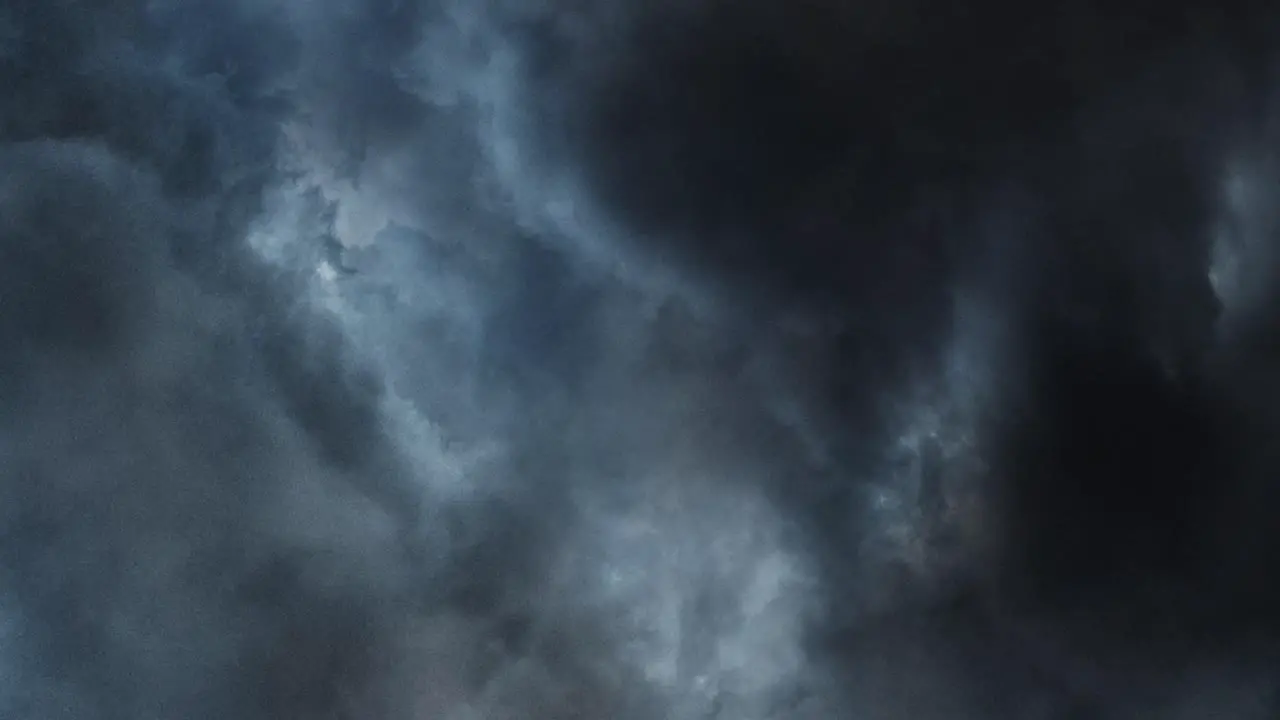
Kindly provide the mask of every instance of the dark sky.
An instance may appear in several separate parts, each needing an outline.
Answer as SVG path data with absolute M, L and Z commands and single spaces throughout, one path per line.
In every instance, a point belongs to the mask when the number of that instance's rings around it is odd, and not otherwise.
M 1280 711 L 1280 532 L 1272 516 L 1280 497 L 1280 317 L 1276 313 L 1280 11 L 1263 2 L 1051 2 L 611 0 L 14 0 L 0 8 L 0 718 L 19 720 L 837 720 L 1273 719 Z

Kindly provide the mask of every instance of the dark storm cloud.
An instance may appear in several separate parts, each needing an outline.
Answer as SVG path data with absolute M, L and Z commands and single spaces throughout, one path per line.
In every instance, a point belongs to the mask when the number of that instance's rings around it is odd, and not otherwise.
M 227 3 L 55 4 L 9 9 L 3 66 L 3 280 L 4 514 L 5 712 L 12 717 L 652 717 L 664 713 L 654 699 L 687 695 L 693 672 L 714 673 L 715 657 L 668 666 L 679 648 L 713 645 L 681 615 L 692 585 L 705 594 L 764 582 L 761 598 L 790 581 L 775 539 L 743 536 L 745 516 L 713 523 L 731 530 L 732 573 L 712 566 L 704 579 L 668 555 L 673 543 L 700 558 L 700 521 L 652 514 L 647 492 L 583 496 L 582 503 L 606 505 L 585 525 L 572 487 L 603 487 L 610 476 L 673 491 L 671 461 L 642 466 L 637 451 L 656 452 L 667 429 L 611 413 L 613 400 L 645 401 L 666 419 L 696 416 L 659 372 L 656 391 L 620 392 L 648 334 L 631 306 L 576 278 L 571 263 L 540 246 L 486 189 L 476 108 L 425 100 L 405 73 L 427 28 L 448 32 L 404 4 L 311 7 Z M 615 360 L 585 357 L 613 342 L 615 333 L 636 335 Z M 640 561 L 669 577 L 658 589 L 636 580 Z M 760 642 L 740 618 L 725 631 L 740 645 Z M 668 536 L 637 561 L 636 546 L 666 528 Z M 594 380 L 601 392 L 588 409 L 575 407 Z M 591 426 L 593 412 L 626 433 Z M 781 628 L 795 626 L 790 607 L 780 610 Z M 633 630 L 651 635 L 624 653 Z M 767 509 L 756 508 L 759 529 L 773 522 Z M 790 655 L 766 681 L 797 664 Z M 737 612 L 732 593 L 717 606 Z M 748 676 L 740 693 L 755 704 Z
M 935 657 L 901 692 L 952 695 L 937 715 L 1024 717 L 1072 712 L 1095 716 L 1177 706 L 1170 677 L 1193 678 L 1202 666 L 1237 665 L 1243 676 L 1274 663 L 1269 572 L 1242 558 L 1270 544 L 1265 532 L 1232 530 L 1241 492 L 1255 498 L 1273 422 L 1262 409 L 1271 384 L 1255 369 L 1267 364 L 1270 230 L 1240 227 L 1241 185 L 1273 181 L 1238 174 L 1268 141 L 1277 17 L 1255 3 L 1078 6 L 805 4 L 707 2 L 676 9 L 661 5 L 538 25 L 526 41 L 528 163 L 568 174 L 584 216 L 605 217 L 616 245 L 723 290 L 755 315 L 757 339 L 797 314 L 828 330 L 793 341 L 818 363 L 781 366 L 812 371 L 800 386 L 816 395 L 801 414 L 839 458 L 836 480 L 816 471 L 778 492 L 816 539 L 830 589 L 856 607 L 869 586 L 851 556 L 893 498 L 866 500 L 868 484 L 899 429 L 888 419 L 918 383 L 946 366 L 950 345 L 972 330 L 958 319 L 957 301 L 977 303 L 1000 329 L 985 361 L 1003 373 L 967 419 L 973 440 L 960 457 L 948 456 L 945 437 L 928 438 L 913 449 L 926 501 L 931 474 L 954 475 L 965 454 L 976 456 L 988 554 L 959 587 L 900 610 L 931 620 L 870 623 L 857 611 L 833 618 L 850 627 L 850 674 L 897 642 Z M 1225 254 L 1252 257 L 1237 288 L 1214 287 Z M 868 713 L 922 715 L 933 711 L 891 699 Z M 945 416 L 946 392 L 921 403 Z M 1258 697 L 1242 697 L 1230 712 L 1250 712 Z M 1008 686 L 983 690 L 991 674 L 1009 678 Z M 906 652 L 891 667 L 916 667 Z
M 172 266 L 174 240 L 213 241 L 200 227 L 216 227 L 208 207 L 165 200 L 156 177 L 93 143 L 39 142 L 5 148 L 4 287 L 6 366 L 6 587 L 23 620 L 16 654 L 24 661 L 6 690 L 18 694 L 15 716 L 115 717 L 257 715 L 320 700 L 317 693 L 348 675 L 356 683 L 361 645 L 373 642 L 379 630 L 372 608 L 379 595 L 390 597 L 397 572 L 396 518 L 367 495 L 369 462 L 346 468 L 333 457 L 344 444 L 377 442 L 353 432 L 335 439 L 314 407 L 301 423 L 300 398 L 332 394 L 330 413 L 357 413 L 371 400 L 343 387 L 340 376 L 254 356 L 250 334 L 255 323 L 266 333 L 297 333 L 283 318 L 262 323 L 243 299 L 217 296 Z M 296 633 L 328 635 L 329 644 L 280 655 L 281 638 Z M 305 525 L 327 517 L 342 541 L 311 533 Z
M 0 9 L 0 398 L 4 398 L 0 566 L 0 707 L 10 717 L 979 718 L 1266 716 L 1275 697 L 1275 573 L 1268 572 L 1272 410 L 1272 17 L 1254 4 L 1066 7 L 865 3 L 363 2 L 49 2 Z
M 4 431 L 4 576 L 7 635 L 3 693 L 7 717 L 307 717 L 354 711 L 406 613 L 408 583 L 426 564 L 407 564 L 414 491 L 377 419 L 378 381 L 363 375 L 343 352 L 337 329 L 313 318 L 288 278 L 255 263 L 243 239 L 274 167 L 271 87 L 290 66 L 274 53 L 289 44 L 289 34 L 219 5 L 205 9 L 196 32 L 138 5 L 53 3 L 7 8 L 10 47 L 0 68 L 3 79 L 2 300 Z

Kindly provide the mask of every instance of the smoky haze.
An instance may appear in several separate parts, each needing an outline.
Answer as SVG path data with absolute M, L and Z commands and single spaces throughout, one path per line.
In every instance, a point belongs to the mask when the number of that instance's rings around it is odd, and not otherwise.
M 1261 2 L 969 3 L 485 0 L 16 0 L 0 7 L 0 719 L 686 720 L 1272 718 L 1280 709 L 1280 533 L 1272 522 L 1280 384 L 1275 355 L 1276 68 L 1280 13 Z

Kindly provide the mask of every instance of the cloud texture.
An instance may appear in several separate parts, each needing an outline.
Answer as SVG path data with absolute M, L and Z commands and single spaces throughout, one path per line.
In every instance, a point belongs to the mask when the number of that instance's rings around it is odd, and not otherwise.
M 1261 3 L 978 4 L 441 0 L 117 0 L 47 0 L 0 7 L 0 718 L 85 720 L 187 718 L 739 720 L 1273 717 L 1280 702 L 1280 579 L 1272 567 L 1276 413 L 1274 356 L 1276 12 Z

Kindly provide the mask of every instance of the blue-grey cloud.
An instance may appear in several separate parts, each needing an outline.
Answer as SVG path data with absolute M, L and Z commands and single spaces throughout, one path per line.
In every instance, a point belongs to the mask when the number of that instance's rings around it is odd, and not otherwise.
M 62 0 L 0 8 L 0 474 L 0 714 L 36 718 L 1032 718 L 1274 714 L 1275 578 L 1270 569 L 1271 380 L 1273 12 L 1243 0 L 1219 6 L 1026 8 L 986 1 L 959 11 L 934 4 L 544 2 L 368 0 L 329 3 Z

